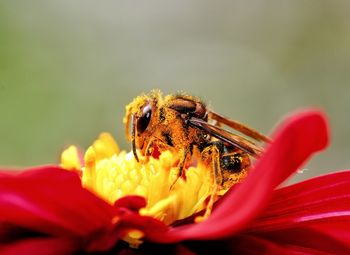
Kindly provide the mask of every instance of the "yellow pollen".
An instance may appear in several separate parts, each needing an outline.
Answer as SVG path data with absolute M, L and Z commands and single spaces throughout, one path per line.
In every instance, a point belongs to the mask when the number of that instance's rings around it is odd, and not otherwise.
M 142 244 L 141 238 L 142 239 L 144 237 L 144 233 L 138 230 L 132 230 L 128 232 L 128 235 L 123 238 L 124 240 L 124 241 L 128 242 L 131 248 L 138 248 L 140 244 Z

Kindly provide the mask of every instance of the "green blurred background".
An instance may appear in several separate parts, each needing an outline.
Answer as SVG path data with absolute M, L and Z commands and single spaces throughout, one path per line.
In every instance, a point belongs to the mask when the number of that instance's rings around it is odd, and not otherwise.
M 287 113 L 303 107 L 314 106 L 323 109 L 330 118 L 332 130 L 332 144 L 328 150 L 314 158 L 306 167 L 307 171 L 294 177 L 294 181 L 330 171 L 349 168 L 349 160 L 350 86 L 350 1 L 321 0 L 269 1 L 254 0 L 248 1 L 114 1 L 70 0 L 32 1 L 1 0 L 0 8 L 0 165 L 7 167 L 30 166 L 57 162 L 61 151 L 65 146 L 74 143 L 86 148 L 101 131 L 109 131 L 116 137 L 122 148 L 130 149 L 124 137 L 122 120 L 125 105 L 137 95 L 159 87 L 165 94 L 183 90 L 201 97 L 216 111 L 242 121 L 266 133 L 270 133 L 273 128 Z

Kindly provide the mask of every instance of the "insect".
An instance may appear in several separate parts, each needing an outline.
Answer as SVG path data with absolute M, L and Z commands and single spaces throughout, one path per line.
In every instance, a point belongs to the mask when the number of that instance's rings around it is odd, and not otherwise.
M 190 162 L 193 154 L 198 152 L 208 163 L 212 164 L 212 168 L 216 184 L 220 187 L 231 184 L 229 178 L 231 173 L 238 172 L 248 168 L 251 164 L 251 157 L 259 157 L 263 150 L 262 147 L 243 137 L 221 127 L 225 125 L 240 132 L 246 136 L 254 139 L 259 142 L 269 142 L 268 138 L 257 131 L 241 123 L 223 116 L 210 110 L 199 98 L 184 94 L 180 94 L 168 95 L 163 98 L 159 91 L 152 91 L 151 93 L 139 96 L 126 107 L 126 114 L 124 121 L 126 128 L 126 134 L 129 141 L 131 141 L 133 154 L 139 162 L 138 151 L 144 156 L 154 155 L 155 150 L 161 151 L 168 150 L 181 154 L 178 169 L 178 178 L 182 176 L 187 162 Z

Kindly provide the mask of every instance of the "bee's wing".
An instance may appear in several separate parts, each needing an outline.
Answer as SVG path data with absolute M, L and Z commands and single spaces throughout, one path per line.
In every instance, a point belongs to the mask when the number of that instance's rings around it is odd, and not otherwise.
M 200 129 L 205 131 L 206 132 L 210 135 L 222 141 L 237 147 L 242 150 L 251 155 L 252 156 L 257 157 L 262 153 L 263 149 L 252 142 L 242 137 L 232 133 L 217 126 L 211 124 L 201 119 L 195 118 L 193 117 L 188 120 L 189 125 Z
M 219 114 L 212 111 L 208 111 L 209 115 L 208 114 L 209 119 L 215 120 L 216 121 L 221 124 L 221 123 L 246 135 L 258 141 L 270 142 L 270 139 L 264 135 L 253 129 L 235 120 L 230 119 L 224 116 Z

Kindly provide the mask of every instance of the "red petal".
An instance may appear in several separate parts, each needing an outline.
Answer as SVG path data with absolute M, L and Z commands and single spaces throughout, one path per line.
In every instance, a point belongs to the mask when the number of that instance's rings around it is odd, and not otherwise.
M 138 212 L 139 210 L 147 205 L 147 202 L 144 197 L 133 195 L 128 195 L 117 200 L 114 204 L 115 207 L 122 207 L 127 208 L 132 211 Z
M 328 132 L 326 121 L 322 113 L 315 111 L 307 111 L 293 116 L 283 123 L 274 136 L 273 143 L 267 148 L 266 152 L 256 164 L 244 182 L 231 190 L 209 218 L 205 222 L 198 224 L 193 224 L 174 228 L 160 238 L 156 236 L 149 236 L 150 239 L 157 242 L 175 242 L 190 239 L 216 239 L 230 236 L 244 228 L 249 222 L 257 216 L 267 203 L 275 187 L 283 181 L 291 174 L 315 152 L 324 148 L 328 142 Z
M 230 247 L 231 254 L 254 255 L 258 254 L 261 255 L 278 255 L 282 254 L 286 255 L 290 254 L 296 254 L 292 249 L 284 248 L 268 240 L 258 237 L 246 235 L 241 235 L 236 237 L 231 240 L 227 240 L 223 245 L 224 247 L 225 243 L 227 247 Z
M 30 238 L 15 242 L 16 243 L 0 244 L 0 255 L 14 255 L 25 254 L 46 255 L 60 255 L 64 254 L 65 255 L 74 254 L 77 249 L 76 244 L 70 240 L 66 239 L 55 238 L 47 237 L 43 237 L 39 238 Z
M 281 254 L 285 255 L 292 254 L 294 255 L 299 254 L 306 254 L 304 253 L 296 253 L 292 247 L 284 247 L 271 241 L 257 236 L 245 235 L 238 235 L 234 237 L 229 239 L 212 241 L 202 242 L 188 242 L 188 246 L 195 252 L 198 254 L 206 255 L 213 254 L 229 254 L 250 255 L 263 254 L 268 255 Z
M 285 229 L 278 231 L 274 231 L 262 233 L 255 235 L 275 243 L 282 247 L 294 247 L 294 249 L 304 250 L 308 250 L 313 251 L 312 254 L 314 254 L 317 252 L 323 254 L 342 254 L 346 255 L 350 254 L 350 247 L 338 240 L 334 238 L 326 233 L 323 233 L 312 228 L 295 227 L 297 228 L 293 228 Z
M 77 242 L 86 242 L 86 246 L 92 241 L 97 248 L 101 237 L 103 240 L 111 228 L 111 221 L 115 215 L 115 208 L 111 206 L 88 191 L 82 188 L 79 177 L 74 173 L 55 167 L 41 167 L 43 168 L 32 169 L 16 175 L 2 175 L 0 178 L 0 241 L 11 235 L 16 240 L 16 228 L 19 235 L 25 230 L 35 233 L 39 233 L 57 237 L 62 237 L 76 239 Z M 109 243 L 115 243 L 120 236 L 114 235 L 115 240 L 110 240 Z
M 315 223 L 335 221 L 338 222 L 342 219 L 350 219 L 350 171 L 345 171 L 326 175 L 307 180 L 303 182 L 279 189 L 275 191 L 272 200 L 261 216 L 258 218 L 250 228 L 256 231 L 266 231 L 298 226 L 308 225 Z
M 120 227 L 128 230 L 137 229 L 143 232 L 147 241 L 149 236 L 160 238 L 168 231 L 169 227 L 162 222 L 152 217 L 148 216 L 142 216 L 130 210 L 121 208 L 118 214 L 119 213 L 121 221 L 120 222 Z
M 74 235 L 85 236 L 95 230 L 109 223 L 112 216 L 112 207 L 81 187 L 80 180 L 76 174 L 54 167 L 46 167 L 27 171 L 15 176 L 0 177 L 0 221 L 52 235 L 60 236 L 69 234 Z
M 323 255 L 332 254 L 345 255 L 344 250 L 330 250 L 330 252 L 326 252 L 321 250 L 317 248 L 317 244 L 315 249 L 311 247 L 306 247 L 297 245 L 290 243 L 275 242 L 274 240 L 270 240 L 266 238 L 258 236 L 248 235 L 240 235 L 226 241 L 222 246 L 226 246 L 231 247 L 231 254 L 253 255 L 258 254 L 264 254 L 268 255 L 272 254 L 281 255 L 279 254 L 288 255 Z M 302 238 L 305 236 L 299 236 Z
M 271 202 L 264 212 L 250 227 L 248 232 L 266 236 L 272 239 L 281 242 L 287 242 L 297 244 L 301 246 L 308 247 L 316 246 L 316 248 L 325 250 L 329 248 L 328 252 L 332 251 L 337 254 L 345 253 L 344 248 L 350 255 L 350 171 L 326 175 L 308 180 L 276 191 Z M 334 252 L 337 248 L 339 252 Z
M 332 254 L 343 255 L 341 254 L 348 255 L 349 253 L 347 249 L 339 249 L 339 246 L 332 248 L 332 242 L 326 238 L 326 243 L 319 243 L 319 241 L 323 241 L 317 233 L 306 232 L 304 235 L 301 230 L 300 233 L 294 232 L 289 234 L 297 234 L 301 239 L 307 237 L 308 233 L 313 236 L 304 240 L 304 243 L 315 241 L 314 246 L 302 246 L 297 243 L 291 243 L 272 240 L 264 236 L 255 236 L 252 234 L 240 234 L 228 239 L 202 242 L 200 241 L 194 241 L 186 242 L 186 244 L 191 250 L 197 254 L 205 255 L 218 254 L 228 254 L 251 255 L 259 254 L 260 255 L 302 255 L 300 254 L 309 255 L 328 255 Z M 328 249 L 319 249 L 326 247 Z

